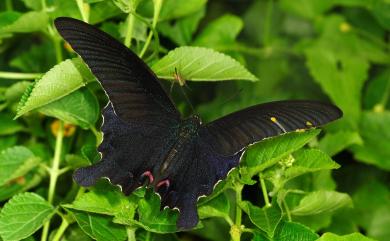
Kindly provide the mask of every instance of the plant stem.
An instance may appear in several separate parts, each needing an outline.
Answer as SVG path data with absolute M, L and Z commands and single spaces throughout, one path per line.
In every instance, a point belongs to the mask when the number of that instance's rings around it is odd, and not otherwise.
M 96 140 L 96 144 L 97 146 L 102 142 L 103 138 L 103 137 L 102 133 L 96 130 L 95 126 L 90 126 L 90 129 L 95 136 Z
M 242 226 L 242 212 L 241 208 L 239 204 L 240 203 L 242 202 L 242 192 L 243 186 L 242 184 L 237 182 L 235 185 L 236 201 L 236 211 L 235 222 L 231 227 L 230 231 L 231 239 L 233 241 L 240 241 L 241 233 L 242 233 L 242 229 L 241 224 Z
M 5 4 L 6 6 L 6 10 L 8 11 L 12 11 L 13 9 L 12 0 L 6 0 Z
M 142 58 L 142 57 L 145 53 L 147 49 L 150 44 L 153 34 L 153 30 L 156 26 L 158 21 L 159 16 L 162 5 L 163 0 L 155 0 L 154 3 L 154 12 L 152 24 L 152 28 L 149 33 L 146 41 L 144 46 L 143 47 L 139 56 Z
M 130 48 L 131 44 L 131 42 L 133 30 L 134 25 L 135 17 L 132 13 L 129 13 L 127 20 L 127 26 L 125 39 L 124 43 L 126 47 Z
M 145 236 L 145 241 L 150 241 L 151 236 L 151 232 L 147 231 L 146 238 Z
M 60 63 L 63 59 L 62 51 L 61 47 L 61 43 L 59 39 L 55 36 L 52 36 L 52 40 L 55 48 L 56 58 L 57 63 Z
M 260 173 L 259 177 L 262 191 L 266 207 L 270 207 L 271 205 L 269 200 L 268 193 L 266 187 L 265 182 Z
M 80 13 L 82 17 L 83 21 L 88 23 L 89 19 L 89 6 L 88 4 L 83 2 L 83 0 L 76 0 L 76 2 L 78 6 Z
M 0 78 L 11 79 L 35 79 L 39 78 L 44 74 L 40 73 L 26 73 L 8 72 L 0 71 Z
M 56 184 L 59 174 L 59 167 L 60 165 L 62 148 L 64 132 L 64 125 L 63 121 L 60 121 L 60 123 L 56 139 L 56 142 L 54 156 L 52 164 L 52 166 L 50 169 L 50 178 L 48 194 L 48 202 L 52 205 L 55 192 Z M 41 239 L 41 241 L 46 241 L 47 239 L 50 226 L 50 220 L 48 220 L 45 224 L 43 228 Z
M 269 46 L 270 44 L 270 40 L 271 36 L 270 31 L 272 22 L 273 6 L 273 0 L 269 0 L 267 3 L 266 15 L 265 18 L 264 27 L 263 42 L 264 46 Z
M 42 10 L 45 11 L 46 11 L 47 5 L 46 4 L 46 0 L 41 0 Z
M 284 198 L 282 202 L 287 215 L 288 221 L 292 221 L 291 214 L 287 204 Z
M 53 239 L 51 240 L 54 241 L 59 241 L 67 228 L 69 225 L 69 223 L 63 216 L 62 221 L 62 222 L 55 235 Z
M 136 241 L 136 235 L 135 237 L 136 228 L 132 227 L 127 227 L 126 231 L 127 230 L 128 241 Z
M 236 203 L 237 201 L 236 209 L 236 213 L 235 224 L 239 226 L 241 225 L 241 221 L 242 211 L 238 203 L 242 201 L 242 193 L 243 185 L 239 184 L 237 184 L 236 187 L 235 192 L 236 190 Z

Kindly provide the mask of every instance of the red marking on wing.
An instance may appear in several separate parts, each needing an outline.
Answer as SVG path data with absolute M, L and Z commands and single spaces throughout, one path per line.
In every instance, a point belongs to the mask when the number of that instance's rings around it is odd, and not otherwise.
M 170 183 L 168 179 L 164 179 L 166 180 L 163 180 L 159 182 L 158 183 L 156 186 L 158 188 L 164 185 L 166 185 L 168 188 L 170 185 Z
M 149 180 L 149 183 L 153 183 L 154 179 L 154 178 L 151 172 L 149 171 L 144 172 L 141 176 L 147 176 Z

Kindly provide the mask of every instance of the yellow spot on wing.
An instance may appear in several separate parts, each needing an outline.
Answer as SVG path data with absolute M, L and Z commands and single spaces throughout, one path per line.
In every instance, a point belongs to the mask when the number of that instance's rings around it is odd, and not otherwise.
M 306 121 L 306 125 L 309 126 L 313 126 L 313 125 L 310 121 Z
M 285 133 L 287 132 L 283 126 L 277 121 L 276 117 L 271 117 L 270 120 L 274 123 Z

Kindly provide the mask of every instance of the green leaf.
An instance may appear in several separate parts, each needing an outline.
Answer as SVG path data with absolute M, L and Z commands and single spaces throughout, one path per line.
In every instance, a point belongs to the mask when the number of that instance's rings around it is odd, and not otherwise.
M 225 14 L 207 25 L 204 29 L 197 37 L 191 45 L 197 46 L 201 46 L 208 47 L 216 49 L 222 48 L 235 43 L 235 39 L 242 29 L 243 27 L 243 21 L 239 17 L 229 14 Z
M 24 14 L 16 13 L 18 14 L 13 13 L 12 20 L 14 21 L 8 21 L 6 25 L 4 22 L 0 20 L 0 34 L 15 33 L 24 33 L 33 32 L 37 31 L 44 30 L 48 25 L 49 20 L 47 14 L 44 12 L 40 12 L 30 11 L 32 12 L 22 13 Z M 2 17 L 1 15 L 0 18 Z
M 224 193 L 222 193 L 215 198 L 203 205 L 199 206 L 198 211 L 198 212 L 200 219 L 208 218 L 213 217 L 220 217 L 228 219 L 230 219 L 229 215 L 230 205 L 229 201 L 227 197 Z
M 130 217 L 132 212 L 134 214 L 136 206 L 136 203 L 131 201 L 123 195 L 119 189 L 119 187 L 111 185 L 108 181 L 104 181 L 102 180 L 89 192 L 83 194 L 71 204 L 67 204 L 63 205 L 64 207 L 76 210 L 108 215 L 115 216 L 122 212 L 127 212 Z
M 281 6 L 284 10 L 309 19 L 314 18 L 320 15 L 332 7 L 333 3 L 333 1 L 322 1 L 300 0 L 292 1 L 286 0 L 282 0 L 280 4 Z
M 377 1 L 373 1 L 372 8 L 372 12 L 374 15 L 374 16 L 378 21 L 385 29 L 390 30 L 390 13 L 389 15 L 390 9 L 390 3 L 387 1 L 375 0 Z
M 82 157 L 78 155 L 72 154 L 68 154 L 65 156 L 65 160 L 67 164 L 67 166 L 73 169 L 77 169 L 78 168 L 87 166 L 91 164 L 91 163 L 89 160 Z
M 320 140 L 319 144 L 319 148 L 325 152 L 329 155 L 332 156 L 340 152 L 350 146 L 354 144 L 361 145 L 363 145 L 363 141 L 358 132 L 354 131 L 348 131 L 340 130 L 340 131 L 333 133 L 328 133 Z
M 42 9 L 41 1 L 39 0 L 22 0 L 26 6 L 27 7 L 34 10 L 38 10 Z
M 86 88 L 82 88 L 64 97 L 39 108 L 38 111 L 46 115 L 58 118 L 66 122 L 78 125 L 85 129 L 94 125 L 98 118 L 100 114 L 99 104 L 94 94 Z
M 95 240 L 102 241 L 108 241 L 106 240 L 115 241 L 123 241 L 127 239 L 127 235 L 126 230 L 124 226 L 112 223 L 111 218 L 107 216 L 89 213 L 86 213 L 78 211 L 74 211 L 73 214 L 78 224 L 83 231 L 88 235 Z
M 304 150 L 299 150 L 293 154 L 294 160 L 291 167 L 287 168 L 284 173 L 285 179 L 290 179 L 303 174 L 310 172 L 314 172 L 323 170 L 327 170 L 336 169 L 340 167 L 340 165 L 333 161 L 328 155 L 321 151 L 317 149 L 302 149 Z
M 3 150 L 0 154 L 0 185 L 3 185 L 8 182 L 16 178 L 24 175 L 33 168 L 39 163 L 39 158 L 36 158 L 30 150 L 25 147 L 21 146 L 17 146 Z
M 356 130 L 361 111 L 361 94 L 364 83 L 368 76 L 369 65 L 369 61 L 376 61 L 385 63 L 389 63 L 389 55 L 384 52 L 383 45 L 373 41 L 369 41 L 361 37 L 351 30 L 352 28 L 342 16 L 337 15 L 333 15 L 320 20 L 321 37 L 310 43 L 304 51 L 307 59 L 306 63 L 315 81 L 320 84 L 325 93 L 344 111 L 344 118 L 339 124 L 343 123 L 343 129 Z
M 299 205 L 291 210 L 291 214 L 298 216 L 313 215 L 320 214 L 326 212 L 331 212 L 342 207 L 347 206 L 351 206 L 352 202 L 351 198 L 346 194 L 333 191 L 317 191 L 308 194 L 300 201 Z
M 268 237 L 274 237 L 275 230 L 282 219 L 282 213 L 280 207 L 276 204 L 274 204 L 270 207 L 266 207 L 260 208 L 253 205 L 249 202 L 248 201 L 244 201 L 239 204 L 240 206 L 243 210 L 249 217 L 252 223 L 256 225 L 258 228 L 267 233 Z
M 3 135 L 7 135 L 14 134 L 24 129 L 23 125 L 21 124 L 17 121 L 13 120 L 12 115 L 5 113 L 0 113 L 0 136 Z
M 364 97 L 364 104 L 366 109 L 373 109 L 373 110 L 378 112 L 382 111 L 387 108 L 386 107 L 387 104 L 390 91 L 390 69 L 386 69 L 386 70 L 381 72 L 372 79 L 367 85 L 366 91 Z
M 4 136 L 1 138 L 0 139 L 0 151 L 2 151 L 8 148 L 16 145 L 17 140 L 17 136 L 15 135 L 11 135 L 9 136 Z
M 390 234 L 389 225 L 390 227 L 390 205 L 389 201 L 390 191 L 388 184 L 384 179 L 381 183 L 378 179 L 374 179 L 371 177 L 367 178 L 367 176 L 361 176 L 363 185 L 357 187 L 357 191 L 352 196 L 354 204 L 354 214 L 351 218 L 357 226 L 361 227 L 366 230 L 366 234 L 379 240 L 385 240 Z
M 4 95 L 5 95 L 5 98 L 8 103 L 12 103 L 18 101 L 23 94 L 26 89 L 31 83 L 27 81 L 20 81 L 8 87 Z M 0 122 L 3 123 L 1 120 Z
M 32 193 L 24 193 L 15 196 L 6 203 L 0 213 L 0 234 L 4 241 L 19 240 L 28 237 L 40 228 L 51 216 L 54 212 L 54 208 L 45 200 L 40 196 L 36 194 Z
M 258 79 L 253 75 L 238 62 L 231 57 L 207 48 L 195 47 L 180 47 L 171 51 L 165 56 L 152 66 L 152 68 L 157 75 L 161 78 L 168 79 L 174 79 L 175 69 L 183 80 L 202 81 L 238 80 L 246 80 L 257 81 Z
M 147 190 L 145 197 L 138 201 L 138 221 L 130 219 L 125 214 L 116 216 L 114 222 L 131 226 L 135 225 L 144 229 L 151 232 L 160 233 L 171 233 L 177 231 L 176 220 L 177 222 L 178 212 L 175 210 L 170 210 L 169 208 L 165 208 L 160 212 L 160 197 L 151 190 Z
M 76 58 L 77 59 L 66 60 L 55 66 L 45 74 L 42 78 L 38 80 L 26 90 L 20 101 L 17 113 L 16 118 L 26 113 L 55 101 L 69 94 L 83 86 L 88 82 L 94 79 L 90 71 L 80 59 Z
M 293 222 L 287 222 L 283 221 L 278 227 L 273 238 L 268 238 L 258 233 L 254 233 L 254 239 L 251 241 L 316 241 L 319 236 L 307 227 L 301 224 Z
M 361 121 L 360 128 L 360 132 L 364 142 L 364 145 L 360 146 L 356 145 L 351 148 L 354 154 L 355 158 L 363 162 L 374 165 L 382 169 L 386 170 L 390 170 L 390 111 L 386 111 L 381 113 L 369 112 L 364 112 Z
M 207 0 L 165 0 L 162 6 L 159 18 L 159 21 L 168 20 L 170 19 L 183 17 L 191 14 L 200 10 L 207 2 Z
M 123 12 L 128 13 L 136 10 L 138 5 L 141 1 L 142 0 L 113 0 L 113 3 Z
M 359 118 L 360 114 L 361 88 L 362 89 L 364 82 L 367 77 L 369 64 L 366 60 L 359 58 L 352 58 L 346 55 L 342 56 L 334 52 L 328 50 L 322 46 L 316 46 L 306 50 L 307 65 L 315 81 L 319 83 L 326 94 L 343 110 L 345 118 L 347 118 L 349 129 L 354 129 Z
M 47 41 L 39 44 L 30 45 L 28 49 L 19 54 L 10 60 L 9 65 L 22 71 L 23 72 L 29 72 L 36 73 L 45 72 L 51 68 L 52 64 L 56 62 L 55 56 L 55 52 L 51 41 Z
M 325 233 L 318 239 L 315 241 L 374 241 L 376 240 L 366 237 L 359 233 L 354 233 L 346 235 L 341 236 L 331 233 Z
M 22 176 L 12 180 L 5 185 L 1 186 L 0 187 L 0 201 L 4 201 L 19 193 L 24 192 L 36 186 L 41 182 L 43 177 L 46 173 L 41 169 L 32 169 L 31 171 L 26 174 Z
M 203 8 L 198 11 L 188 16 L 186 16 L 176 20 L 173 24 L 168 21 L 165 21 L 158 24 L 157 27 L 159 31 L 163 35 L 169 38 L 179 46 L 189 45 L 192 40 L 192 36 L 198 26 L 200 20 L 204 17 L 205 13 L 205 9 Z
M 296 132 L 288 133 L 284 135 L 278 137 L 272 138 L 267 139 L 256 144 L 248 148 L 242 162 L 240 170 L 241 173 L 245 179 L 251 179 L 253 175 L 254 175 L 275 164 L 282 158 L 302 147 L 314 137 L 320 133 L 320 130 L 316 129 L 317 130 L 311 130 L 300 133 L 301 132 Z

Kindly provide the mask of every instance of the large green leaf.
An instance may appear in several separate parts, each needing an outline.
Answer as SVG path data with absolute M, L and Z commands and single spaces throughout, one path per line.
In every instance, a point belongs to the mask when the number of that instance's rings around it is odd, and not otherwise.
M 3 112 L 1 113 L 0 114 L 0 136 L 5 135 L 9 135 L 14 134 L 20 131 L 24 130 L 24 126 L 17 121 L 13 120 L 13 118 L 11 114 L 8 114 Z
M 320 15 L 332 7 L 333 3 L 333 1 L 320 1 L 302 0 L 292 1 L 286 0 L 282 0 L 281 2 L 281 6 L 284 10 L 298 15 L 307 18 L 314 18 Z
M 358 132 L 354 131 L 348 131 L 340 130 L 340 131 L 333 133 L 328 133 L 320 140 L 319 144 L 319 148 L 325 152 L 329 155 L 332 156 L 340 152 L 350 146 L 354 144 L 361 145 L 363 144 L 363 141 Z
M 6 200 L 11 198 L 15 195 L 19 193 L 24 192 L 36 186 L 41 182 L 44 175 L 45 174 L 42 169 L 32 169 L 32 170 L 24 175 L 9 182 L 6 185 L 0 186 L 0 201 L 6 201 Z
M 251 204 L 250 202 L 244 201 L 239 204 L 240 206 L 249 217 L 253 224 L 255 224 L 258 228 L 267 233 L 268 237 L 274 237 L 275 230 L 282 219 L 282 212 L 280 208 L 276 203 L 274 204 L 270 207 L 262 207 L 264 208 L 257 207 Z
M 321 151 L 317 149 L 305 149 L 303 150 L 299 150 L 293 154 L 293 159 L 292 166 L 286 169 L 284 173 L 284 178 L 289 179 L 293 178 L 300 175 L 310 172 L 314 172 L 323 170 L 327 170 L 336 169 L 340 167 L 340 165 L 333 161 L 328 155 Z
M 352 196 L 354 204 L 353 215 L 350 215 L 356 225 L 363 228 L 369 236 L 381 240 L 386 240 L 386 238 L 390 236 L 390 231 L 388 227 L 390 226 L 390 204 L 389 199 L 390 193 L 390 189 L 386 181 L 380 182 L 379 180 L 362 176 L 363 185 L 358 187 L 357 191 Z
M 222 193 L 215 198 L 205 204 L 200 206 L 198 209 L 198 213 L 200 218 L 203 219 L 203 218 L 216 217 L 229 218 L 230 203 L 227 197 L 224 193 Z
M 42 78 L 38 80 L 26 90 L 19 103 L 18 111 L 16 118 L 30 111 L 38 108 L 55 101 L 69 94 L 83 86 L 88 82 L 94 79 L 90 71 L 80 59 L 76 58 L 77 59 L 69 59 L 62 62 L 55 66 L 45 74 Z
M 313 241 L 317 240 L 318 237 L 319 236 L 307 227 L 301 224 L 293 222 L 288 222 L 282 221 L 284 222 L 281 222 L 277 229 L 273 238 L 268 238 L 258 233 L 254 233 L 254 237 L 252 241 Z
M 389 103 L 390 87 L 390 68 L 389 68 L 384 71 L 381 72 L 377 75 L 369 82 L 368 82 L 366 90 L 364 97 L 364 103 L 365 109 L 372 109 L 375 111 L 384 111 L 382 110 L 386 109 L 386 105 Z
M 162 6 L 159 18 L 160 21 L 165 20 L 167 20 L 175 18 L 180 18 L 194 13 L 200 10 L 207 2 L 207 0 L 165 0 Z
M 201 46 L 208 47 L 219 50 L 223 51 L 224 47 L 229 47 L 227 46 L 234 43 L 237 36 L 243 28 L 243 21 L 238 17 L 230 14 L 226 14 L 210 23 L 203 30 L 196 38 L 192 44 L 192 45 L 197 46 Z
M 75 91 L 64 97 L 39 108 L 38 111 L 46 115 L 54 117 L 73 124 L 81 126 L 83 128 L 87 128 L 93 126 L 97 120 L 100 114 L 99 104 L 94 94 L 86 88 L 83 88 Z
M 74 211 L 73 214 L 78 224 L 83 231 L 88 235 L 95 240 L 100 241 L 123 241 L 127 239 L 127 235 L 126 230 L 124 226 L 112 223 L 111 217 L 97 214 L 87 213 L 79 211 Z
M 302 147 L 314 137 L 320 133 L 320 130 L 310 130 L 302 133 L 298 132 L 288 133 L 284 135 L 278 137 L 272 138 L 267 139 L 249 147 L 243 159 L 242 166 L 240 169 L 240 171 L 244 179 L 251 179 L 253 175 L 254 175 L 275 164 L 282 158 Z
M 16 83 L 7 88 L 7 89 L 4 95 L 5 95 L 5 98 L 8 103 L 12 103 L 18 101 L 23 94 L 26 89 L 31 83 L 27 81 L 20 81 Z M 2 124 L 3 122 L 0 121 Z
M 33 12 L 22 13 L 24 14 L 18 13 L 14 13 L 4 12 L 0 17 L 0 19 L 6 14 L 13 15 L 7 18 L 12 20 L 6 23 L 0 20 L 0 29 L 0 34 L 13 33 L 22 33 L 33 32 L 43 30 L 47 27 L 49 19 L 45 12 L 39 12 L 31 11 Z
M 51 216 L 54 212 L 54 208 L 45 200 L 40 196 L 34 193 L 24 193 L 15 196 L 7 202 L 3 208 L 0 213 L 0 234 L 4 241 L 10 241 L 19 240 L 28 237 L 40 228 Z
M 326 212 L 330 212 L 345 206 L 351 206 L 352 202 L 351 198 L 346 194 L 333 191 L 317 191 L 308 194 L 300 201 L 299 205 L 295 207 L 291 210 L 291 214 L 298 216 L 313 215 L 320 214 Z
M 67 204 L 63 205 L 64 207 L 81 211 L 91 212 L 95 213 L 108 215 L 115 216 L 123 212 L 127 212 L 130 217 L 132 213 L 134 214 L 136 206 L 136 202 L 132 202 L 121 193 L 119 187 L 111 185 L 108 181 L 104 181 L 102 180 L 89 192 L 83 194 L 78 198 L 71 204 Z
M 366 237 L 359 233 L 355 233 L 341 236 L 331 233 L 325 233 L 318 239 L 315 241 L 374 241 L 376 240 Z
M 170 210 L 169 208 L 165 208 L 162 210 L 160 210 L 160 200 L 159 196 L 152 191 L 148 190 L 144 198 L 140 199 L 137 204 L 138 204 L 138 211 L 137 209 L 139 219 L 136 221 L 128 218 L 127 214 L 119 215 L 115 216 L 114 222 L 127 225 L 135 225 L 144 229 L 151 232 L 162 233 L 169 233 L 177 231 L 176 223 L 178 215 L 178 212 L 175 210 Z
M 364 112 L 361 121 L 360 128 L 360 132 L 364 142 L 364 145 L 358 146 L 360 145 L 353 146 L 352 148 L 355 158 L 363 162 L 374 165 L 385 170 L 390 170 L 390 112 L 388 111 L 379 113 L 373 112 Z
M 158 29 L 161 33 L 163 35 L 169 38 L 177 44 L 177 45 L 182 46 L 189 45 L 192 40 L 193 34 L 196 30 L 200 21 L 205 15 L 205 9 L 203 8 L 198 11 L 190 15 L 183 17 L 172 23 L 170 21 L 166 21 L 162 22 L 157 25 Z
M 21 146 L 17 146 L 3 150 L 0 154 L 0 186 L 16 178 L 24 175 L 38 164 L 40 159 L 36 157 L 30 150 L 25 147 Z
M 175 79 L 175 68 L 183 80 L 202 81 L 238 80 L 246 80 L 257 81 L 258 79 L 245 68 L 236 60 L 226 55 L 207 48 L 197 47 L 180 47 L 171 51 L 165 56 L 152 66 L 152 68 L 157 75 L 161 78 L 168 79 Z

